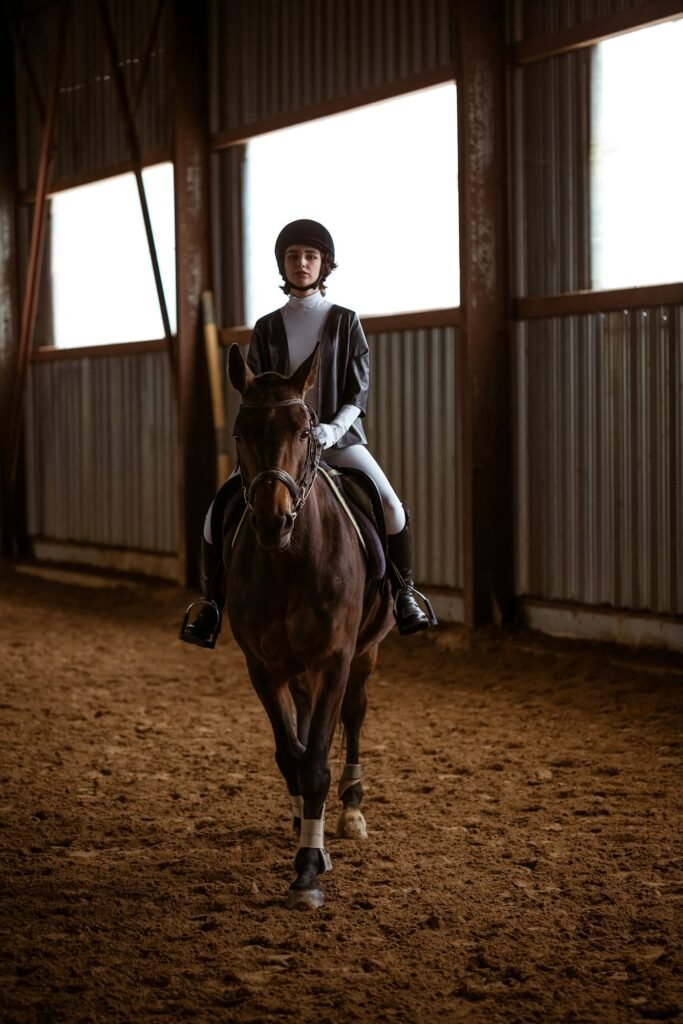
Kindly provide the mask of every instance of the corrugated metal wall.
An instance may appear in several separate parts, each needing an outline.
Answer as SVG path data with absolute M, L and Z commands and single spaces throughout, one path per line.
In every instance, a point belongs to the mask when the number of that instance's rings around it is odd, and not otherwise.
M 516 480 L 518 491 L 518 590 L 523 595 L 671 614 L 683 614 L 683 309 L 676 307 L 538 321 L 518 326 L 515 344 L 518 423 Z
M 462 462 L 462 429 L 458 406 L 460 357 L 459 334 L 454 327 L 369 334 L 371 378 L 367 417 L 364 423 L 370 448 L 412 516 L 416 579 L 422 584 L 459 589 L 463 587 L 463 564 L 460 502 Z M 238 410 L 239 396 L 227 382 L 226 420 L 231 432 Z M 227 353 L 225 349 L 224 362 L 227 368 Z
M 178 544 L 177 459 L 177 423 L 166 352 L 137 355 L 61 360 L 33 364 L 30 374 L 26 420 L 28 523 L 30 535 L 56 540 L 106 545 L 159 553 L 176 553 Z
M 249 0 L 210 0 L 211 78 L 211 132 L 230 132 L 274 117 L 304 111 L 307 107 L 357 94 L 451 64 L 454 59 L 453 3 L 448 0 Z
M 58 112 L 57 131 L 58 153 L 52 181 L 57 184 L 60 178 L 99 173 L 130 158 L 97 4 L 89 0 L 72 0 Z M 136 121 L 143 157 L 171 155 L 170 91 L 168 87 L 169 4 L 165 4 Z M 134 94 L 158 0 L 108 0 L 122 70 L 130 95 Z M 18 63 L 17 74 L 18 175 L 20 189 L 35 188 L 42 129 L 23 68 Z M 51 86 L 60 5 L 52 4 L 24 20 L 20 27 L 46 103 Z
M 458 397 L 461 348 L 456 328 L 435 329 L 383 333 L 368 336 L 371 359 L 371 382 L 367 428 L 369 446 L 413 517 L 416 578 L 423 584 L 461 589 L 463 584 L 462 531 L 461 527 L 462 429 Z
M 516 0 L 517 22 L 520 34 L 516 39 L 544 35 L 593 21 L 597 18 L 640 7 L 646 6 L 652 0 Z

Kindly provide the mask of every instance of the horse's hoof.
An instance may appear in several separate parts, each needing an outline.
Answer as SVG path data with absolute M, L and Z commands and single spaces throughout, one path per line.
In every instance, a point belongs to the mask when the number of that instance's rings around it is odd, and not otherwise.
M 339 817 L 335 837 L 341 839 L 364 840 L 368 840 L 368 833 L 365 819 L 360 809 L 352 808 L 343 809 Z
M 325 902 L 323 891 L 319 889 L 298 890 L 289 888 L 285 901 L 285 905 L 287 909 L 305 910 L 317 909 L 323 906 Z

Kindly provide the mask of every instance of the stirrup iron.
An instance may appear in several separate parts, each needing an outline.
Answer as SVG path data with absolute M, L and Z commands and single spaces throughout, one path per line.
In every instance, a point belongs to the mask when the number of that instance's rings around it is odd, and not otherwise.
M 187 608 L 180 628 L 179 637 L 182 641 L 205 648 L 214 649 L 220 632 L 221 622 L 221 613 L 215 601 L 205 598 L 199 598 L 192 602 Z M 201 606 L 197 617 L 205 610 L 214 612 L 215 618 L 215 624 L 200 634 L 196 629 L 196 617 L 190 624 L 189 620 L 193 609 L 197 606 Z

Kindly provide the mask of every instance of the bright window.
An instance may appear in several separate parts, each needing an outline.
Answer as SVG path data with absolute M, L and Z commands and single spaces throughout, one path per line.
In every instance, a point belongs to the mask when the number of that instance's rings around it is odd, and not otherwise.
M 51 265 L 55 346 L 63 348 L 163 338 L 164 331 L 135 178 L 131 173 L 58 193 L 51 199 Z M 175 332 L 176 314 L 174 185 L 172 164 L 166 163 L 143 169 L 143 178 L 171 326 Z
M 683 98 L 683 19 L 644 29 L 611 39 L 596 47 L 593 77 L 592 199 L 592 244 L 593 288 L 602 289 L 643 286 L 683 280 L 683 132 L 681 128 L 681 106 Z
M 451 82 L 253 139 L 248 145 L 245 212 L 247 319 L 249 323 L 285 302 L 273 252 L 276 235 L 287 222 L 303 217 L 318 220 L 327 226 L 334 238 L 338 268 L 329 279 L 328 297 L 365 315 L 457 306 L 459 298 L 456 88 Z

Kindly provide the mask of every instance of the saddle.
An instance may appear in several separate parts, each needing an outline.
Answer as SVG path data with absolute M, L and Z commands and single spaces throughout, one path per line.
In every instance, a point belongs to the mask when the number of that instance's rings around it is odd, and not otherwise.
M 381 581 L 387 573 L 387 534 L 381 497 L 374 481 L 359 469 L 333 467 L 321 462 L 320 469 L 321 476 L 353 523 L 367 559 L 369 581 Z M 211 533 L 214 538 L 224 537 L 224 545 L 226 552 L 230 550 L 245 513 L 241 476 L 237 474 L 225 482 L 217 492 L 213 504 L 211 524 Z

